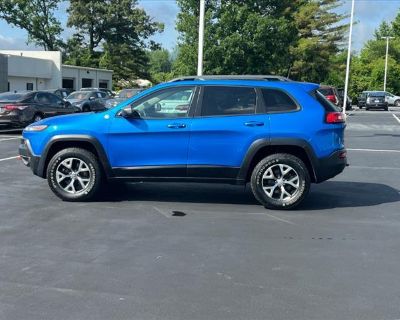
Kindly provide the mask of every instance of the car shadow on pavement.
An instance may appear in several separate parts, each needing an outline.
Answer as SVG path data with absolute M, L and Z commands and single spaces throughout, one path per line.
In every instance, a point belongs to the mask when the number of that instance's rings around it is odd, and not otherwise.
M 297 208 L 301 210 L 319 210 L 336 208 L 357 207 L 373 206 L 387 203 L 391 203 L 400 201 L 400 191 L 387 185 L 379 183 L 336 181 L 328 181 L 323 183 L 315 185 L 312 185 L 311 192 L 302 204 Z
M 113 184 L 100 198 L 100 202 L 141 201 L 178 202 L 189 203 L 230 204 L 247 205 L 260 205 L 253 196 L 249 187 L 226 185 L 181 183 L 138 183 Z M 303 203 L 299 207 L 300 210 L 319 210 L 337 208 L 371 206 L 400 201 L 400 196 L 399 191 L 389 186 L 383 184 L 377 183 L 334 181 L 329 181 L 316 185 L 312 185 L 311 191 Z
M 195 203 L 228 204 L 259 205 L 253 196 L 249 187 L 219 184 L 187 183 L 160 183 L 152 182 L 150 183 L 123 183 L 113 184 L 104 192 L 99 200 L 103 202 L 134 201 L 149 201 L 172 202 Z

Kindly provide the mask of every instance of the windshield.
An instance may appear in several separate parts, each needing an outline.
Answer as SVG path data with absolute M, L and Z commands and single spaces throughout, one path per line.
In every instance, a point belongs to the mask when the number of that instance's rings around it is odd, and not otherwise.
M 90 91 L 85 92 L 81 91 L 76 91 L 78 92 L 75 92 L 71 94 L 66 98 L 69 99 L 80 99 L 78 100 L 88 99 L 91 93 Z
M 13 93 L 8 92 L 0 94 L 0 101 L 16 101 L 21 100 L 24 96 L 26 94 L 18 93 Z
M 333 88 L 321 88 L 321 87 L 317 90 L 321 93 L 326 96 L 329 95 L 334 95 L 334 93 L 332 89 Z

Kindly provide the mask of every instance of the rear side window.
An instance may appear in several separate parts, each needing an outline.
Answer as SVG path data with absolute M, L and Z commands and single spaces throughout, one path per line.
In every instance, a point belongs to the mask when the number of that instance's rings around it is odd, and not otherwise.
M 315 90 L 310 93 L 323 107 L 327 112 L 339 112 L 340 110 L 337 106 L 328 100 L 320 91 L 320 89 L 316 90 Z
M 329 95 L 333 95 L 335 94 L 332 88 L 319 88 L 318 91 L 322 93 L 322 94 L 326 96 Z
M 204 87 L 201 114 L 201 116 L 213 116 L 236 115 L 254 114 L 256 109 L 257 94 L 254 88 L 244 87 L 211 86 L 207 87 Z
M 261 89 L 262 93 L 266 110 L 266 112 L 284 112 L 296 110 L 298 109 L 298 106 L 291 97 L 290 97 L 284 92 L 280 90 L 274 89 Z

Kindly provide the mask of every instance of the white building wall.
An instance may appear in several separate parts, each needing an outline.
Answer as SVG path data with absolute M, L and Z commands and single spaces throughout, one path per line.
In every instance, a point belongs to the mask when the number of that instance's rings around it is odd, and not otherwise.
M 30 58 L 41 59 L 45 61 L 51 65 L 47 67 L 45 67 L 50 69 L 51 76 L 49 77 L 49 81 L 46 81 L 46 89 L 53 89 L 60 88 L 62 83 L 62 76 L 61 71 L 62 57 L 60 51 L 31 51 L 9 50 L 0 50 L 1 55 L 2 54 L 14 56 L 12 58 L 13 60 L 15 56 Z M 30 77 L 39 78 L 45 78 L 41 74 L 37 74 L 34 66 L 35 63 L 33 63 L 27 67 L 21 65 L 20 69 L 24 69 L 24 72 L 31 72 Z M 28 76 L 25 73 L 24 76 Z
M 7 50 L 0 50 L 0 53 L 7 57 L 8 63 L 8 80 L 11 91 L 17 90 L 18 91 L 27 89 L 27 83 L 33 83 L 33 90 L 51 89 L 55 89 L 63 87 L 63 79 L 73 79 L 73 90 L 80 90 L 83 86 L 82 79 L 91 79 L 91 84 L 86 86 L 98 87 L 107 85 L 108 90 L 112 88 L 112 71 L 110 70 L 63 65 L 62 64 L 61 52 L 57 51 L 29 51 Z
M 73 79 L 74 83 L 73 90 L 78 90 L 82 88 L 82 79 L 91 79 L 91 87 L 100 87 L 100 83 L 107 83 L 107 88 L 110 89 L 112 88 L 112 74 L 113 74 L 112 70 L 99 69 L 82 67 L 66 65 L 62 65 L 62 75 L 63 79 Z

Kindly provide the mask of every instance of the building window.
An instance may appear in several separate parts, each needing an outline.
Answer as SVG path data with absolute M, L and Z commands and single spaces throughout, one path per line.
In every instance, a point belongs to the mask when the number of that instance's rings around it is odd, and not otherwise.
M 88 88 L 92 87 L 92 79 L 84 78 L 82 78 L 82 88 Z
M 27 83 L 26 86 L 26 90 L 31 91 L 33 91 L 33 83 Z
M 99 83 L 99 88 L 109 89 L 108 88 L 108 81 L 104 80 L 100 80 Z

